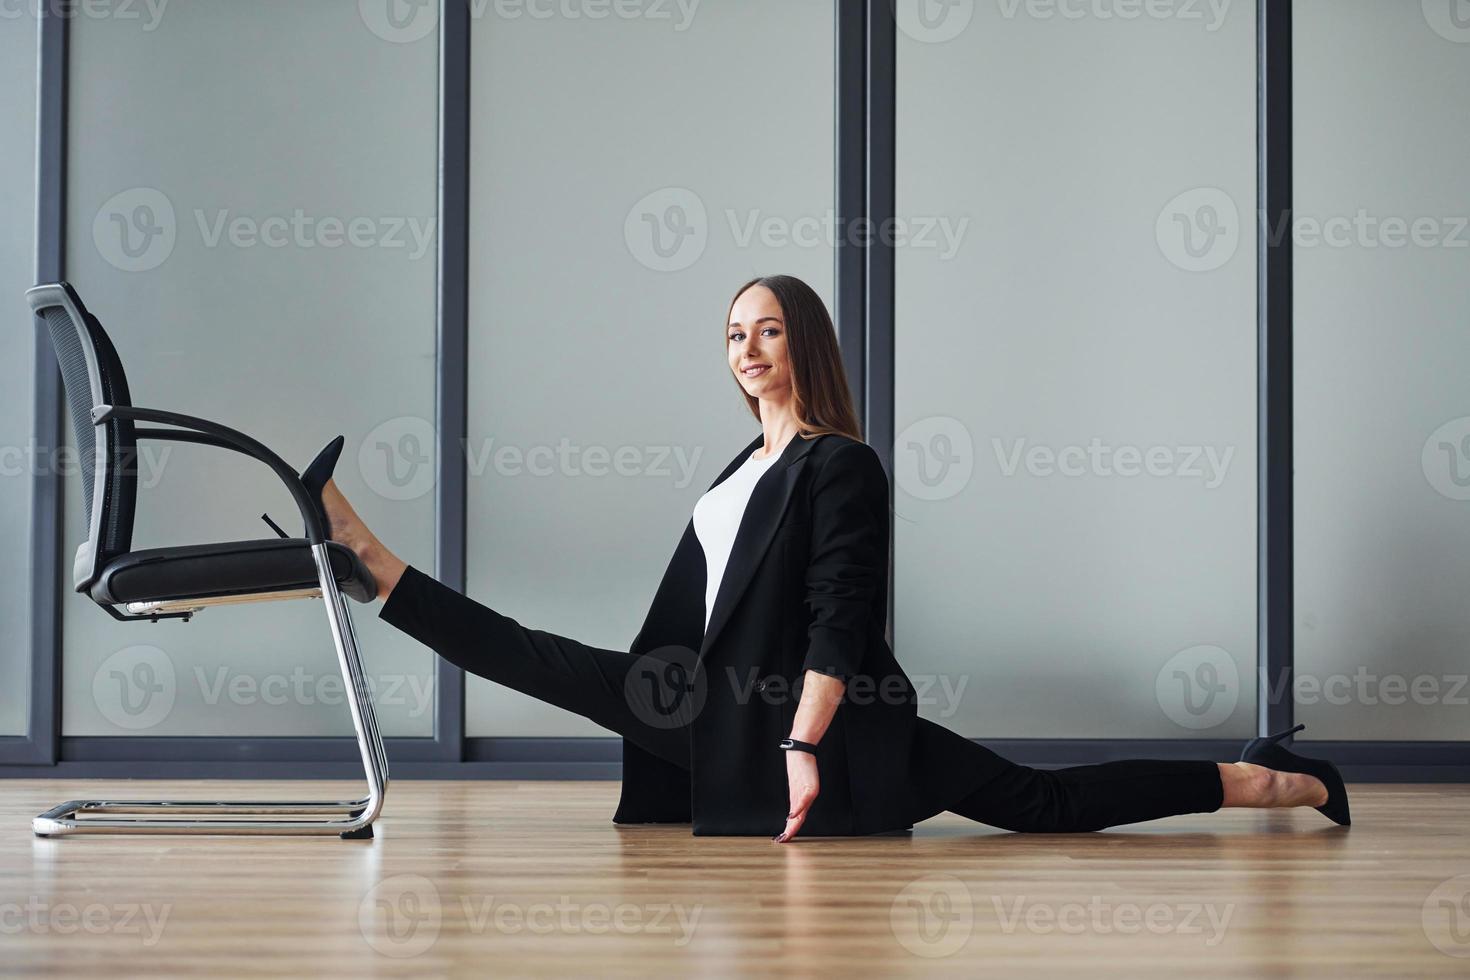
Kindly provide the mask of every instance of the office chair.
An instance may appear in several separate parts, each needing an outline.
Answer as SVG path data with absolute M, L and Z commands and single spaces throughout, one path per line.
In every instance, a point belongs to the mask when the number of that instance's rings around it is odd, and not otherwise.
M 388 781 L 387 760 L 365 677 L 354 629 L 344 596 L 367 603 L 376 596 L 376 583 L 352 550 L 328 539 L 319 495 L 341 451 L 344 439 L 338 435 L 300 476 L 262 443 L 223 425 L 177 413 L 133 407 L 121 361 L 100 322 L 88 312 L 71 284 L 60 282 L 32 287 L 26 295 L 31 308 L 47 329 L 58 360 L 74 426 L 88 532 L 73 561 L 73 585 L 119 621 L 153 621 L 189 617 L 212 606 L 298 598 L 322 598 L 334 643 L 368 786 L 365 798 L 348 801 L 267 801 L 77 800 L 65 802 L 33 818 L 33 833 L 43 837 L 88 833 L 332 834 L 351 839 L 372 838 L 372 824 L 381 811 Z M 242 453 L 268 466 L 285 485 L 301 513 L 306 537 L 268 539 L 131 550 L 137 483 L 137 441 L 146 439 L 186 442 Z M 166 428 L 141 428 L 134 423 L 149 423 Z

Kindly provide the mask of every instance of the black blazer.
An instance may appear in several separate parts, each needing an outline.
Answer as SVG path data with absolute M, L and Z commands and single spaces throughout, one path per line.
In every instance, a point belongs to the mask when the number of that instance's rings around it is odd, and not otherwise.
M 836 433 L 793 439 L 751 492 L 705 632 L 705 556 L 689 520 L 630 652 L 665 659 L 669 648 L 682 648 L 692 665 L 691 768 L 688 772 L 623 739 L 623 785 L 614 823 L 691 823 L 694 835 L 774 835 L 785 825 L 789 802 L 785 754 L 776 745 L 791 729 L 807 668 L 844 678 L 848 690 L 818 748 L 821 789 L 799 836 L 846 836 L 900 830 L 941 811 L 974 789 L 982 771 L 967 739 L 918 717 L 915 689 L 898 664 L 885 638 L 890 531 L 889 483 L 880 459 L 869 445 Z M 719 485 L 764 441 L 758 434 L 710 485 Z

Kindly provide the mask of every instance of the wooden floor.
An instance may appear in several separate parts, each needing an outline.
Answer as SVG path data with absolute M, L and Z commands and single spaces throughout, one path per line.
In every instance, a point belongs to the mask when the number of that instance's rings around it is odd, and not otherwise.
M 95 796 L 301 796 L 307 784 L 30 781 L 0 782 L 0 971 L 49 976 L 348 975 L 421 976 L 800 973 L 804 974 L 1044 976 L 1466 976 L 1470 971 L 1470 786 L 1353 786 L 1354 827 L 1337 829 L 1314 811 L 1233 811 L 1173 818 L 1096 835 L 1011 835 L 946 814 L 899 836 L 773 843 L 763 838 L 693 838 L 686 827 L 614 827 L 615 783 L 395 782 L 374 839 L 93 836 L 45 840 L 32 837 L 28 818 L 62 799 Z M 352 788 L 318 786 L 330 797 Z

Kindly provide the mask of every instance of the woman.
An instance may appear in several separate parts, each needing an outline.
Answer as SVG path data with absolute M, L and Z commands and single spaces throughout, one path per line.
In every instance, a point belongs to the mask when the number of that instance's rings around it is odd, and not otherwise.
M 877 454 L 861 440 L 831 320 L 819 297 L 799 279 L 771 275 L 741 286 L 726 316 L 725 349 L 730 371 L 763 431 L 730 462 L 698 503 L 659 587 L 643 627 L 628 652 L 589 647 L 569 638 L 527 627 L 440 584 L 397 558 L 367 529 L 332 482 L 322 495 L 332 537 L 355 550 L 377 580 L 382 617 L 466 670 L 584 716 L 623 736 L 624 785 L 615 823 L 689 822 L 695 835 L 838 836 L 901 830 L 945 810 L 1013 831 L 1074 832 L 1223 807 L 1314 806 L 1339 823 L 1349 823 L 1346 791 L 1332 763 L 1297 756 L 1278 745 L 1290 732 L 1251 742 L 1240 762 L 1128 760 L 1049 771 L 1019 766 L 917 715 L 915 691 L 885 640 L 889 525 L 888 480 Z

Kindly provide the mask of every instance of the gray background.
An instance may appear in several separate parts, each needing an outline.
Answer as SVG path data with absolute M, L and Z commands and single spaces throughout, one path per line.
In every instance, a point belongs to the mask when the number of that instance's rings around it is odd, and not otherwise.
M 5 356 L 0 358 L 0 447 L 5 455 L 0 460 L 0 565 L 0 639 L 0 669 L 6 680 L 0 687 L 0 734 L 24 734 L 28 726 L 28 698 L 30 666 L 29 514 L 34 457 L 28 451 L 33 432 L 33 319 L 21 295 L 34 282 L 36 81 L 37 57 L 36 22 L 28 17 L 0 20 L 0 131 L 8 135 L 0 144 L 0 295 L 4 296 L 2 316 Z
M 1194 20 L 1038 19 L 977 3 L 973 21 L 954 39 L 933 44 L 900 32 L 898 43 L 897 213 L 907 218 L 970 219 L 961 249 L 947 261 L 934 249 L 900 247 L 896 256 L 895 640 L 905 668 L 964 694 L 957 700 L 936 695 L 922 713 L 972 737 L 1173 738 L 1246 736 L 1253 730 L 1256 646 L 1255 173 L 1255 10 L 1237 4 L 1215 31 Z M 1107 447 L 1206 446 L 1235 451 L 1222 483 L 1211 490 L 1197 478 L 1105 475 L 1102 468 L 1071 476 L 1023 467 L 1007 475 L 1016 446 L 1086 446 L 1094 437 Z M 1156 219 L 1176 195 L 1198 188 L 1220 188 L 1237 203 L 1243 223 L 1233 256 L 1214 272 L 1189 271 L 1171 263 L 1156 239 Z M 1157 678 L 1175 656 L 1203 645 L 1218 648 L 1236 673 L 1214 717 L 1198 728 L 1178 724 L 1162 705 Z M 920 471 L 937 475 L 944 444 L 930 442 L 936 429 L 953 434 L 950 483 L 929 489 Z M 1164 701 L 1182 694 L 1166 677 Z
M 1298 719 L 1310 725 L 1305 735 L 1323 739 L 1464 740 L 1470 731 L 1466 649 L 1470 646 L 1470 607 L 1464 599 L 1470 572 L 1470 505 L 1435 489 L 1454 485 L 1440 435 L 1425 465 L 1424 444 L 1449 422 L 1455 471 L 1470 472 L 1463 435 L 1470 432 L 1470 233 L 1462 227 L 1470 208 L 1470 132 L 1466 126 L 1466 96 L 1470 91 L 1470 43 L 1455 43 L 1428 29 L 1418 3 L 1298 1 L 1295 13 L 1295 193 L 1298 218 L 1354 217 L 1360 209 L 1376 220 L 1459 217 L 1460 229 L 1441 225 L 1460 245 L 1387 245 L 1372 234 L 1341 248 L 1304 239 L 1295 249 L 1296 666 Z

